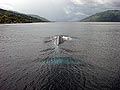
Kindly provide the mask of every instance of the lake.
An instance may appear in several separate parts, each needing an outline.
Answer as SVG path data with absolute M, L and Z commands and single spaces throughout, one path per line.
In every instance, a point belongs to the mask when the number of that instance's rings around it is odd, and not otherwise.
M 1 24 L 0 27 L 0 90 L 120 90 L 120 23 L 107 23 L 109 22 L 103 23 L 104 22 L 98 23 L 94 22 L 93 24 L 88 22 L 84 23 L 74 22 L 69 23 L 61 22 L 57 23 L 45 23 L 23 24 Z M 62 36 L 72 38 L 69 40 L 65 40 L 57 46 L 56 44 L 56 36 Z

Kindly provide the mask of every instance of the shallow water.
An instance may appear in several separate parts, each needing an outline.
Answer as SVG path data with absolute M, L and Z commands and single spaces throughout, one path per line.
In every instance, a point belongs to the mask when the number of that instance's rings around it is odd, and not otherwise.
M 35 24 L 14 24 L 10 25 L 8 24 L 4 25 L 0 25 L 0 90 L 119 90 L 120 88 L 120 59 L 120 23 L 45 23 L 41 24 L 37 23 Z M 68 40 L 62 43 L 58 46 L 54 45 L 53 37 L 57 35 L 64 35 L 72 38 L 72 40 Z

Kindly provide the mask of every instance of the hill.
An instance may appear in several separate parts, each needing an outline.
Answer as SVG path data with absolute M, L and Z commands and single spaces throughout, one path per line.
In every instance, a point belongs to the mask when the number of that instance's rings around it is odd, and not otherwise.
M 29 16 L 39 19 L 42 19 L 40 20 L 48 22 L 50 21 L 45 18 L 41 17 L 38 15 L 29 14 Z
M 94 15 L 88 17 L 80 21 L 83 22 L 120 22 L 120 10 L 107 10 L 109 11 L 100 12 L 102 13 L 97 13 Z
M 6 10 L 2 9 L 0 9 L 0 23 L 27 23 L 40 22 L 45 22 L 47 21 L 39 18 L 34 17 L 24 14 L 23 14 L 16 12 Z

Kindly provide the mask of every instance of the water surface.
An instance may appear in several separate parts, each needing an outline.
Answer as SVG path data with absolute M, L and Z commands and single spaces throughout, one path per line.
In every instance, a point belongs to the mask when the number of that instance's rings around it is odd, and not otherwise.
M 0 25 L 0 89 L 3 90 L 119 90 L 120 88 L 120 59 L 120 23 L 40 23 L 33 24 L 12 24 Z M 66 41 L 58 46 L 55 45 L 53 40 L 50 39 L 57 35 L 63 35 L 68 36 L 73 39 Z

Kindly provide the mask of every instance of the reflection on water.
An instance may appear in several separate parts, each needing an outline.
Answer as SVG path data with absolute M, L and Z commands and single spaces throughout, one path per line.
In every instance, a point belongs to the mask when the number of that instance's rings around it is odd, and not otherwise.
M 116 26 L 109 27 L 105 25 L 103 26 L 98 25 L 98 26 L 94 25 L 89 26 L 88 24 L 83 27 L 87 28 L 81 28 L 83 25 L 78 24 L 76 30 L 77 33 L 71 31 L 70 35 L 61 34 L 61 32 L 57 33 L 53 30 L 49 35 L 44 36 L 42 32 L 40 32 L 44 30 L 38 30 L 41 28 L 46 29 L 45 25 L 38 25 L 33 26 L 36 32 L 30 29 L 31 25 L 25 25 L 20 28 L 24 30 L 19 30 L 20 25 L 11 26 L 6 28 L 0 29 L 0 90 L 120 90 L 119 67 L 120 52 L 119 48 L 120 42 L 119 40 L 120 36 L 119 29 L 120 29 L 119 25 L 116 29 Z M 93 28 L 90 32 L 89 30 L 87 26 Z M 50 29 L 53 25 L 47 25 Z M 60 28 L 66 29 L 66 25 Z M 79 30 L 79 33 L 78 30 L 80 28 L 87 31 Z M 102 30 L 98 30 L 100 27 Z M 54 29 L 54 24 L 53 27 Z

